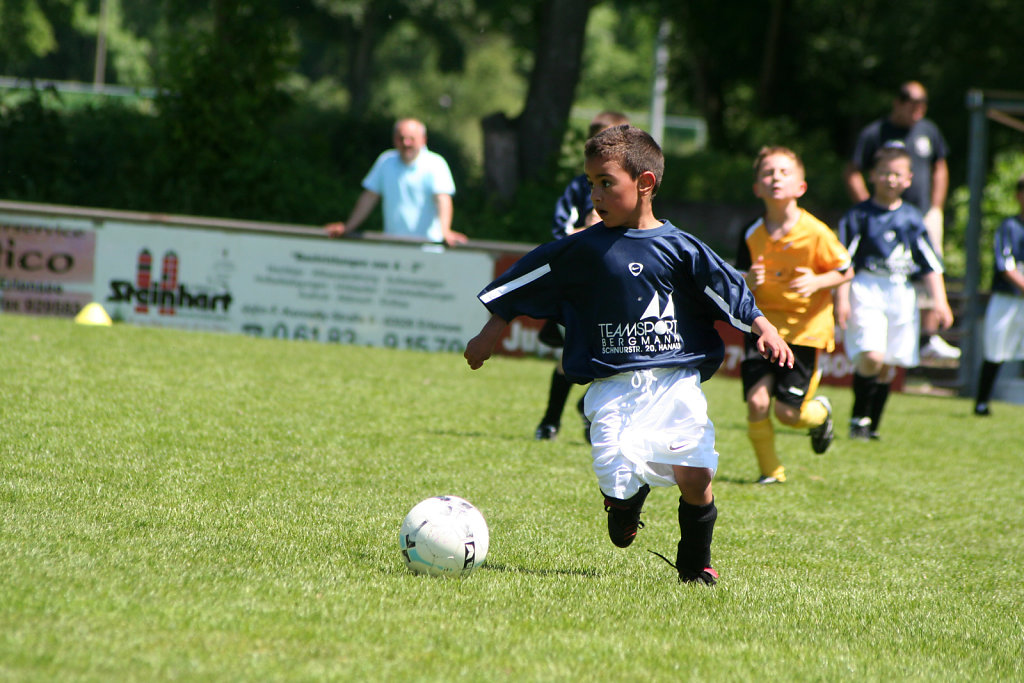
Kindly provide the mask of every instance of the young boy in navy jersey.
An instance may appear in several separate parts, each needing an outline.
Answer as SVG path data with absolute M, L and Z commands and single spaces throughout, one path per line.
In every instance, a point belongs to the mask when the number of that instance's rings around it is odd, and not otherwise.
M 640 513 L 651 486 L 677 486 L 681 492 L 678 511 L 680 533 L 675 566 L 681 581 L 714 585 L 718 576 L 711 564 L 710 549 L 717 512 L 710 484 L 719 459 L 701 385 L 720 366 L 725 348 L 713 324 L 720 319 L 756 336 L 758 351 L 780 365 L 793 366 L 793 353 L 757 307 L 743 277 L 699 240 L 653 215 L 652 202 L 662 178 L 664 159 L 658 144 L 646 133 L 627 125 L 607 129 L 586 142 L 585 168 L 595 209 L 602 221 L 583 231 L 535 248 L 478 295 L 493 315 L 467 346 L 465 356 L 472 370 L 486 362 L 507 323 L 519 315 L 555 319 L 566 328 L 563 365 L 567 377 L 577 383 L 593 382 L 585 395 L 585 414 L 591 421 L 593 467 L 603 495 L 610 539 L 617 547 L 629 547 L 641 526 Z
M 995 254 L 991 296 L 986 309 L 984 328 L 984 360 L 980 372 L 974 414 L 987 417 L 990 413 L 989 402 L 1001 365 L 1006 361 L 1024 360 L 1024 175 L 1016 182 L 1016 196 L 1020 209 L 1018 215 L 1005 218 L 996 232 L 994 248 Z
M 836 298 L 836 321 L 844 331 L 845 351 L 854 365 L 853 391 L 854 401 L 850 426 L 850 438 L 860 440 L 877 439 L 880 422 L 896 367 L 915 367 L 919 361 L 919 315 L 912 278 L 920 278 L 934 303 L 934 313 L 942 329 L 948 328 L 954 320 L 946 296 L 941 260 L 930 242 L 921 211 L 900 198 L 912 180 L 910 156 L 901 142 L 887 142 L 876 154 L 871 176 L 874 189 L 873 197 L 854 206 L 839 222 L 839 238 L 849 250 L 855 273 L 853 280 L 840 286 Z

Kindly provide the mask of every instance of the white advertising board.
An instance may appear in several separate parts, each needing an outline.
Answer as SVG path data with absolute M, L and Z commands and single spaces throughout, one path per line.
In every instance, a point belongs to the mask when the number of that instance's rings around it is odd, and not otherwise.
M 114 319 L 134 324 L 250 334 L 256 336 L 436 351 L 458 351 L 481 328 L 488 314 L 475 295 L 493 277 L 494 259 L 485 253 L 444 249 L 434 245 L 363 243 L 359 241 L 185 229 L 179 227 L 104 221 L 96 230 L 94 297 Z

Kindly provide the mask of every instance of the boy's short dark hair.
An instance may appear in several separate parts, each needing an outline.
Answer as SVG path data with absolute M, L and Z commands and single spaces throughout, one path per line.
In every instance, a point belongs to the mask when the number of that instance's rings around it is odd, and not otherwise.
M 629 125 L 619 125 L 607 129 L 590 138 L 585 144 L 585 155 L 587 159 L 600 158 L 616 162 L 635 180 L 644 172 L 652 172 L 655 177 L 654 195 L 659 190 L 664 171 L 664 157 L 660 146 L 647 132 Z
M 897 140 L 891 140 L 884 143 L 875 153 L 873 159 L 872 170 L 881 164 L 893 160 L 902 158 L 911 161 L 911 157 L 904 142 Z
M 588 137 L 592 137 L 598 133 L 610 127 L 622 125 L 628 125 L 630 122 L 627 116 L 621 112 L 610 110 L 605 110 L 598 113 L 592 120 L 589 126 Z
M 1016 191 L 1019 192 L 1024 191 L 1024 175 L 1021 175 L 1018 179 L 1016 183 Z

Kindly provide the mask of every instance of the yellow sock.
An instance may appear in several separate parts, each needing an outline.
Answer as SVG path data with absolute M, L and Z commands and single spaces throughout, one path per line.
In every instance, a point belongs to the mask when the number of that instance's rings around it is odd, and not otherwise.
M 828 413 L 824 405 L 819 401 L 812 398 L 806 401 L 802 405 L 798 423 L 792 425 L 794 428 L 801 429 L 809 428 L 818 426 L 824 423 L 827 418 Z
M 748 422 L 748 436 L 753 446 L 762 475 L 773 477 L 780 481 L 785 481 L 785 471 L 776 453 L 774 441 L 774 430 L 771 418 Z

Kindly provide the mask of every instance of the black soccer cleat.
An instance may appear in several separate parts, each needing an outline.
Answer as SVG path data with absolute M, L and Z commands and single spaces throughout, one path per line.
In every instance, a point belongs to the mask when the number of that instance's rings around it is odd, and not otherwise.
M 559 430 L 559 425 L 550 423 L 543 422 L 536 427 L 535 436 L 535 440 L 555 440 L 556 437 Z
M 832 407 L 828 397 L 819 397 L 815 399 L 825 407 L 827 414 L 825 421 L 821 425 L 811 428 L 809 432 L 812 448 L 815 454 L 822 454 L 826 452 L 832 443 L 834 436 L 834 428 L 832 416 Z
M 631 545 L 637 534 L 638 530 L 644 526 L 640 518 L 644 502 L 650 490 L 649 485 L 644 484 L 635 495 L 626 500 L 609 497 L 605 495 L 605 510 L 608 514 L 608 528 L 609 536 L 614 545 L 621 548 L 625 548 Z
M 870 419 L 866 418 L 854 418 L 851 420 L 849 437 L 852 440 L 866 441 L 870 440 L 871 430 Z
M 701 583 L 710 586 L 714 586 L 717 582 L 719 576 L 716 570 L 711 567 L 707 567 L 695 574 L 685 574 L 682 572 L 679 573 L 679 581 L 682 583 Z
M 648 550 L 650 552 L 663 560 L 678 572 L 678 581 L 681 583 L 700 583 L 705 585 L 714 586 L 717 582 L 719 575 L 715 569 L 709 566 L 696 573 L 683 571 L 679 569 L 679 557 L 677 551 L 677 563 L 673 563 L 665 556 L 653 550 Z

